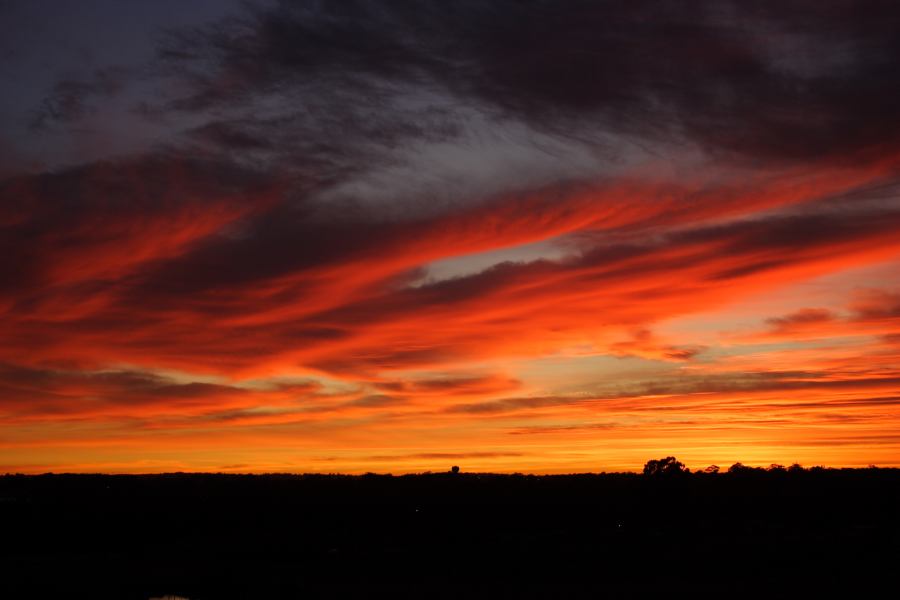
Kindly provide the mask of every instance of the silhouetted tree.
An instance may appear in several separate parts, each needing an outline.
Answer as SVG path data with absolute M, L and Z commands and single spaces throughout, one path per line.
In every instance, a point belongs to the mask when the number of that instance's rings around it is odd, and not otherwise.
M 454 474 L 458 474 L 460 470 L 460 467 L 455 465 L 451 467 L 451 473 Z
M 704 469 L 703 473 L 708 474 L 718 474 L 721 468 L 717 465 L 710 465 Z
M 732 465 L 728 470 L 728 474 L 747 474 L 757 472 L 763 472 L 763 469 L 759 467 L 753 467 L 745 465 L 739 462 Z
M 670 476 L 684 474 L 690 472 L 685 467 L 683 463 L 679 462 L 674 456 L 669 456 L 662 459 L 648 461 L 644 466 L 643 474 L 649 476 Z

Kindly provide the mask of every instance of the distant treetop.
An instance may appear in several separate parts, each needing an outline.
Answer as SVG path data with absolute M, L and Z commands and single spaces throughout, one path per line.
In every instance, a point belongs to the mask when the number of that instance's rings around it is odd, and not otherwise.
M 650 460 L 644 465 L 643 474 L 647 476 L 671 476 L 685 474 L 690 472 L 683 463 L 679 462 L 674 456 L 670 456 L 656 460 Z

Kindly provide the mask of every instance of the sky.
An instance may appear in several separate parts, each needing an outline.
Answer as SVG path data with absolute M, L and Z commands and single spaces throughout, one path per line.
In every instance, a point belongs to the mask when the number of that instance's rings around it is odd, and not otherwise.
M 646 460 L 674 454 L 691 469 L 717 465 L 900 466 L 900 80 L 900 5 L 886 1 L 426 1 L 258 2 L 147 0 L 0 0 L 0 423 L 0 472 L 414 472 L 446 470 L 549 473 L 639 470 Z

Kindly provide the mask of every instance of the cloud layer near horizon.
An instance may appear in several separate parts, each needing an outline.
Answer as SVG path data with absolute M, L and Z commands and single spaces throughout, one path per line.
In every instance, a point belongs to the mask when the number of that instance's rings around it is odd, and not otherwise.
M 21 118 L 23 133 L 0 142 L 0 247 L 6 260 L 0 266 L 0 470 L 267 470 L 423 470 L 457 458 L 484 469 L 546 471 L 632 469 L 659 452 L 697 463 L 735 461 L 900 465 L 900 285 L 900 107 L 897 103 L 900 9 L 883 2 L 770 3 L 408 2 L 286 3 L 259 4 L 199 26 L 171 28 L 147 42 L 149 59 L 122 64 L 106 55 L 42 88 Z M 33 48 L 19 48 L 2 59 L 12 68 Z

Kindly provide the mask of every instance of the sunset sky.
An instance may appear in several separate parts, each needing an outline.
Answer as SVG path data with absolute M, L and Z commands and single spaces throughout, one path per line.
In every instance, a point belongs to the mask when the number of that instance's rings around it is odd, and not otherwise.
M 449 470 L 545 473 L 638 470 L 647 459 L 675 455 L 690 468 L 741 463 L 900 467 L 900 4 L 886 1 L 751 2 L 507 1 L 264 2 L 153 0 L 1 0 L 0 22 L 0 472 L 412 472 Z

